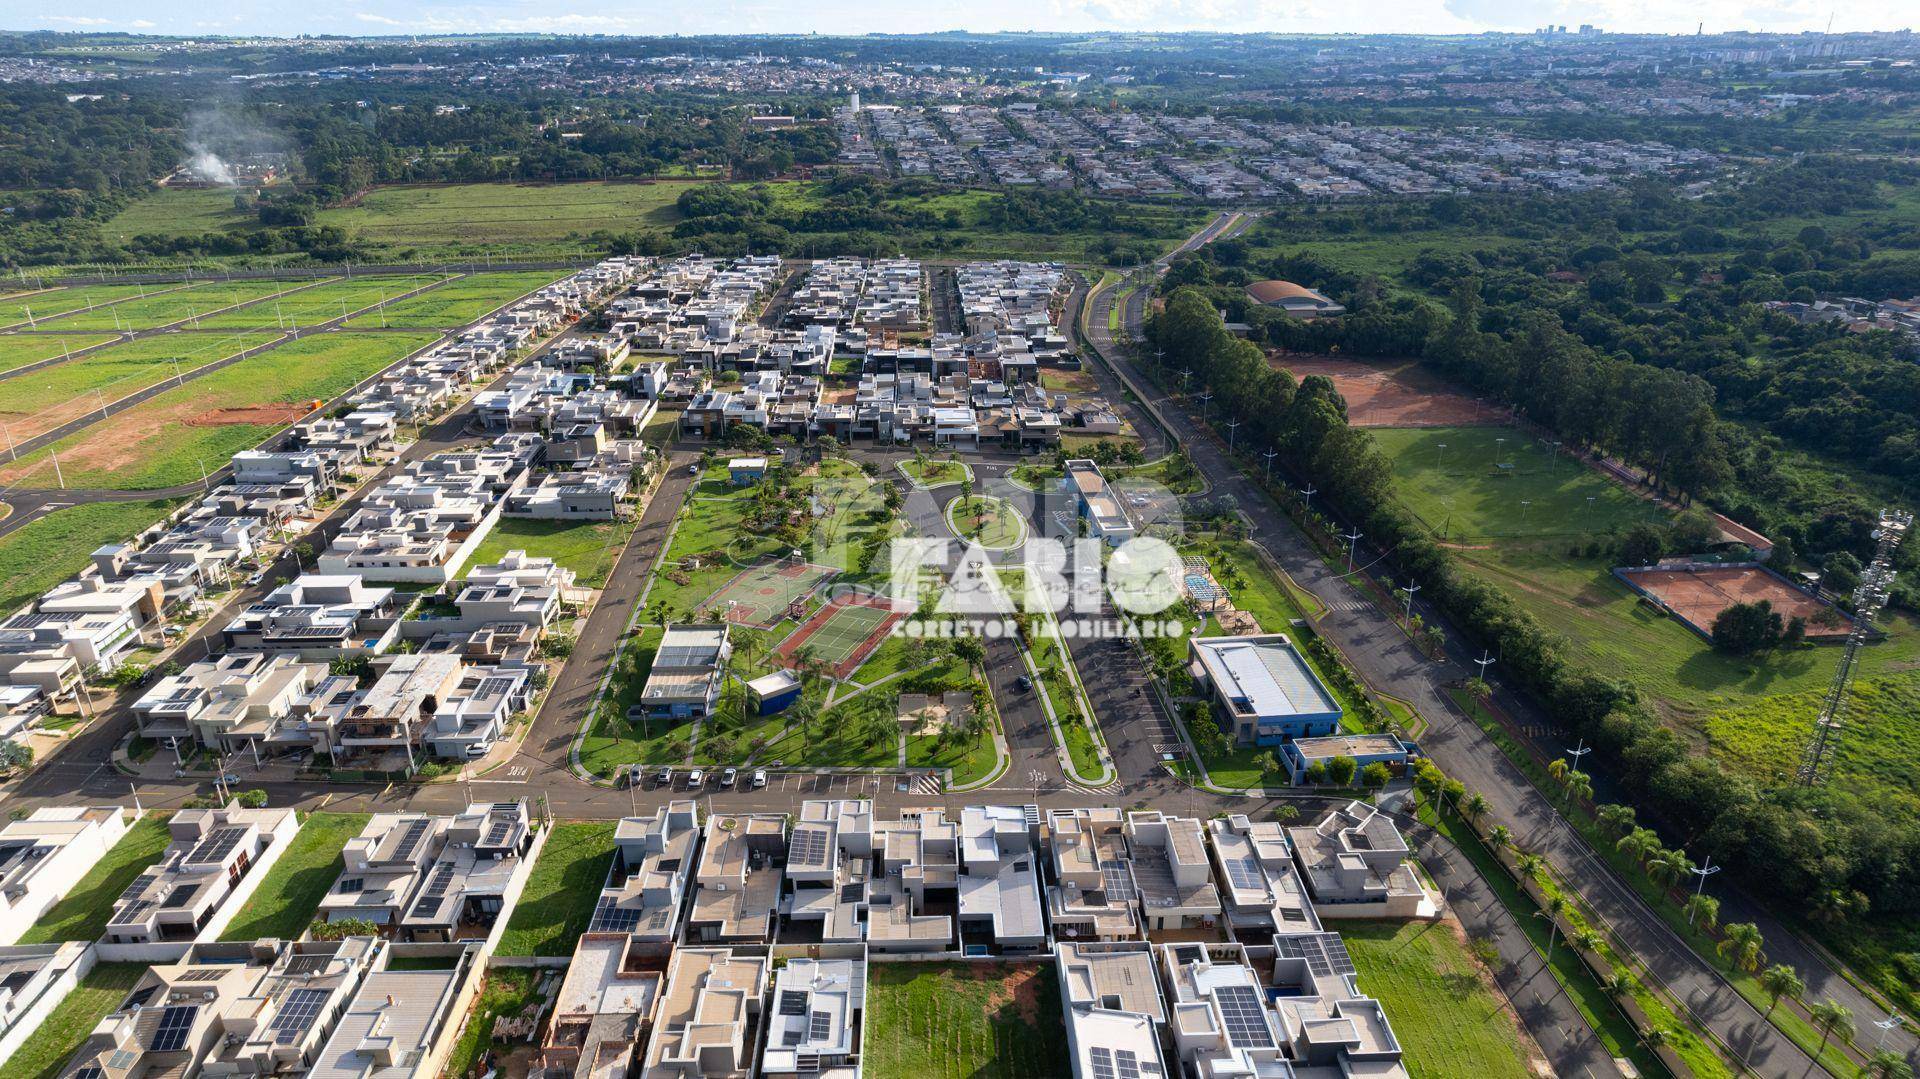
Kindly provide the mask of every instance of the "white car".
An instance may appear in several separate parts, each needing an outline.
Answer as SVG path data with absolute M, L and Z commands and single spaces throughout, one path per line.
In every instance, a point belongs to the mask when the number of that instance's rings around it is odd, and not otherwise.
M 766 787 L 768 780 L 767 772 L 763 769 L 753 771 L 750 780 L 750 786 L 754 789 Z
M 728 789 L 734 787 L 737 781 L 738 773 L 737 768 L 731 767 L 727 767 L 721 774 L 718 780 L 718 786 L 723 789 Z
M 692 790 L 698 790 L 704 787 L 704 772 L 700 769 L 694 769 L 688 774 L 687 781 L 687 789 Z

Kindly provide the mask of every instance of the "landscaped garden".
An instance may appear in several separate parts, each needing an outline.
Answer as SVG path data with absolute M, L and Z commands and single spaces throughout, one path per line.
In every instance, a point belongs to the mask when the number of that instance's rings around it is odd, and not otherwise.
M 1019 546 L 1026 540 L 1027 526 L 1018 509 L 1011 502 L 992 496 L 975 495 L 953 499 L 947 504 L 946 519 L 956 536 L 990 550 L 1009 550 Z

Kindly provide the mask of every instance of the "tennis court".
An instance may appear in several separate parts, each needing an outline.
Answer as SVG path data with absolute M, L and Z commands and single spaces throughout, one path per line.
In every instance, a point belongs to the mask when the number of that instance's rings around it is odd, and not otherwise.
M 1816 597 L 1765 567 L 1750 565 L 1675 565 L 1671 566 L 1616 569 L 1616 575 L 1641 594 L 1655 601 L 1700 635 L 1711 638 L 1713 622 L 1723 610 L 1735 604 L 1766 600 L 1783 619 L 1803 618 L 1808 638 L 1843 638 L 1851 631 L 1851 622 L 1844 617 L 1824 625 L 1816 619 L 1833 605 Z
M 892 624 L 903 616 L 887 600 L 869 596 L 841 596 L 824 606 L 774 650 L 775 660 L 792 660 L 804 649 L 830 666 L 834 677 L 843 678 L 859 667 L 885 637 Z
M 831 567 L 787 560 L 775 560 L 750 567 L 729 580 L 703 601 L 701 607 L 732 623 L 770 629 L 786 618 L 791 607 L 812 593 L 819 585 L 837 572 Z

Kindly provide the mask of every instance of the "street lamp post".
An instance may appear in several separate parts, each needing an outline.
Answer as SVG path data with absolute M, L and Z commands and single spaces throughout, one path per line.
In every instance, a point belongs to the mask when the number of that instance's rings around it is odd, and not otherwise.
M 1350 575 L 1354 568 L 1355 553 L 1357 549 L 1357 544 L 1363 534 L 1356 528 L 1352 534 L 1342 534 L 1343 538 L 1348 539 L 1349 549 L 1349 555 L 1346 573 Z
M 1301 490 L 1305 500 L 1305 509 L 1310 512 L 1311 508 L 1311 498 L 1319 491 L 1310 481 L 1307 486 Z
M 1702 866 L 1690 868 L 1690 872 L 1698 878 L 1695 893 L 1696 898 L 1701 895 L 1708 877 L 1718 872 L 1724 867 L 1711 865 L 1711 855 L 1709 855 Z M 1688 923 L 1690 928 L 1693 926 L 1697 912 L 1690 911 Z
M 1265 481 L 1271 483 L 1271 473 L 1272 461 L 1277 456 L 1277 452 L 1271 448 L 1264 452 L 1263 456 L 1265 464 Z
M 1229 432 L 1229 444 L 1230 452 L 1234 449 L 1237 432 L 1237 427 L 1241 425 L 1241 421 L 1236 419 L 1227 424 Z
M 1900 1028 L 1905 1023 L 1905 1018 L 1898 1013 L 1894 1013 L 1884 1020 L 1875 1021 L 1873 1025 L 1881 1031 L 1875 1045 L 1876 1053 L 1882 1048 L 1888 1035 L 1892 1030 Z
M 1483 657 L 1471 661 L 1478 665 L 1479 671 L 1478 677 L 1481 682 L 1485 683 L 1485 672 L 1487 668 L 1498 661 L 1483 649 Z
M 1406 608 L 1406 619 L 1411 626 L 1413 596 L 1419 591 L 1421 586 L 1409 579 L 1409 583 L 1404 587 Z
M 1211 401 L 1215 395 L 1210 392 L 1197 395 L 1202 404 L 1202 422 L 1206 423 L 1208 410 Z

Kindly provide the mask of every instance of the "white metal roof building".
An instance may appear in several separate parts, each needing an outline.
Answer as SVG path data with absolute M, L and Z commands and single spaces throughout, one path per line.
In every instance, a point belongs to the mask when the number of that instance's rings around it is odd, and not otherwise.
M 1297 738 L 1328 735 L 1337 730 L 1344 710 L 1285 634 L 1190 638 L 1191 670 L 1197 682 L 1209 689 L 1229 720 L 1233 739 L 1242 744 L 1278 745 Z

